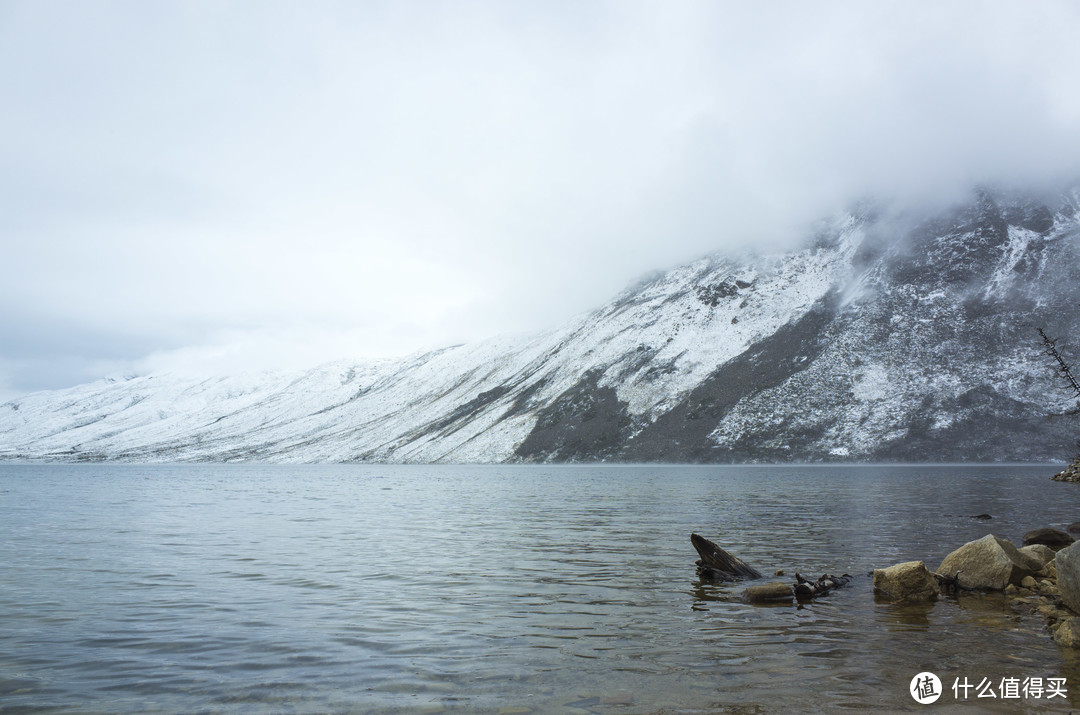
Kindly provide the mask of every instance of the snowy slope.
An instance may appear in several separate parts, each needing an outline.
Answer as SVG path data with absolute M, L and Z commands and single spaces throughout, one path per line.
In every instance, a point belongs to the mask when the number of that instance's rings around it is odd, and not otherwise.
M 329 363 L 305 372 L 243 375 L 197 380 L 159 374 L 29 395 L 0 407 L 0 457 L 26 459 L 162 461 L 198 460 L 448 462 L 633 460 L 638 461 L 715 461 L 791 459 L 1042 459 L 1063 457 L 1070 447 L 1071 425 L 1044 417 L 1062 399 L 1033 339 L 1036 324 L 1063 335 L 1075 334 L 1080 197 L 1075 190 L 1047 201 L 983 192 L 972 203 L 932 217 L 883 219 L 870 212 L 846 214 L 820 227 L 802 249 L 775 256 L 710 256 L 620 293 L 611 303 L 554 331 L 522 339 L 494 339 L 389 361 Z

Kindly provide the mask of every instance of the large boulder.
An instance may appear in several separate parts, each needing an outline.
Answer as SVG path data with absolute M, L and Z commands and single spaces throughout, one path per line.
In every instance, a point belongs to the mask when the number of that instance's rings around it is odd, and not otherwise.
M 1063 604 L 1075 613 L 1080 613 L 1080 542 L 1057 552 L 1054 563 L 1057 570 L 1057 584 Z
M 934 600 L 939 594 L 940 590 L 937 580 L 922 561 L 911 561 L 894 565 L 885 569 L 875 569 L 873 573 L 873 582 L 875 591 L 898 600 L 914 602 Z
M 1024 547 L 1035 544 L 1043 544 L 1056 551 L 1071 545 L 1075 540 L 1072 536 L 1060 530 L 1047 527 L 1030 531 L 1025 534 L 1023 540 Z
M 937 573 L 949 577 L 956 577 L 959 587 L 967 589 L 1002 590 L 1010 584 L 1019 585 L 1023 578 L 1032 575 L 1042 567 L 1036 564 L 1034 558 L 1021 554 L 1015 546 L 1006 540 L 990 534 L 982 538 L 965 544 L 948 555 L 937 569 Z
M 1055 552 L 1049 547 L 1043 544 L 1034 544 L 1018 549 L 1019 553 L 1025 556 L 1036 560 L 1040 568 L 1051 561 L 1055 558 Z

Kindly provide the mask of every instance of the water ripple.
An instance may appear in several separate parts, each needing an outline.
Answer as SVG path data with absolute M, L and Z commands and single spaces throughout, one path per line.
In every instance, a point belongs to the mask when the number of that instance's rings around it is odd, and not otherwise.
M 802 710 L 811 691 L 817 708 L 910 708 L 906 684 L 919 669 L 955 676 L 1066 677 L 1080 689 L 1080 661 L 1059 651 L 1036 620 L 988 598 L 924 606 L 902 606 L 874 601 L 869 569 L 918 558 L 933 566 L 954 546 L 991 532 L 1016 540 L 1031 527 L 1074 522 L 1077 504 L 1041 468 L 563 467 L 131 467 L 81 466 L 0 466 L 0 709 L 175 712 L 484 711 L 658 712 Z M 813 604 L 755 607 L 738 601 L 739 586 L 700 582 L 694 576 L 690 531 L 706 534 L 764 572 L 853 573 L 852 586 Z M 995 517 L 987 524 L 961 516 L 985 512 Z

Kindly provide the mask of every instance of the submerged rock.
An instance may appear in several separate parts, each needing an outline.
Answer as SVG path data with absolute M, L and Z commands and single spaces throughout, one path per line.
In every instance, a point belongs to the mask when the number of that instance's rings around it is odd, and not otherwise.
M 1075 540 L 1072 536 L 1060 530 L 1047 527 L 1030 531 L 1024 535 L 1023 542 L 1025 546 L 1039 544 L 1043 544 L 1056 551 L 1066 547 L 1073 543 Z
M 937 569 L 937 573 L 947 577 L 955 577 L 960 588 L 967 589 L 1003 590 L 1010 584 L 1019 585 L 1024 577 L 1034 575 L 1041 567 L 1034 558 L 1021 554 L 1013 544 L 992 534 L 965 544 L 948 555 Z
M 775 602 L 791 601 L 794 597 L 794 591 L 791 584 L 783 582 L 775 582 L 767 584 L 751 586 L 744 590 L 740 596 L 741 600 L 750 603 Z
M 874 569 L 873 580 L 875 591 L 885 594 L 897 600 L 916 602 L 935 600 L 940 592 L 937 580 L 922 561 L 911 561 L 894 565 L 885 569 Z

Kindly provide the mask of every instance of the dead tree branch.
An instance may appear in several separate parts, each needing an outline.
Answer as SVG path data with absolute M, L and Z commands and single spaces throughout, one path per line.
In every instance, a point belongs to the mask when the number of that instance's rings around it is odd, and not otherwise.
M 1076 398 L 1080 400 L 1080 385 L 1071 370 L 1072 366 L 1065 360 L 1064 356 L 1057 346 L 1057 339 L 1050 338 L 1042 328 L 1037 328 L 1043 343 L 1044 349 L 1043 353 L 1055 361 L 1057 371 L 1062 377 L 1067 386 Z M 1080 414 L 1080 405 L 1065 414 L 1074 415 Z

